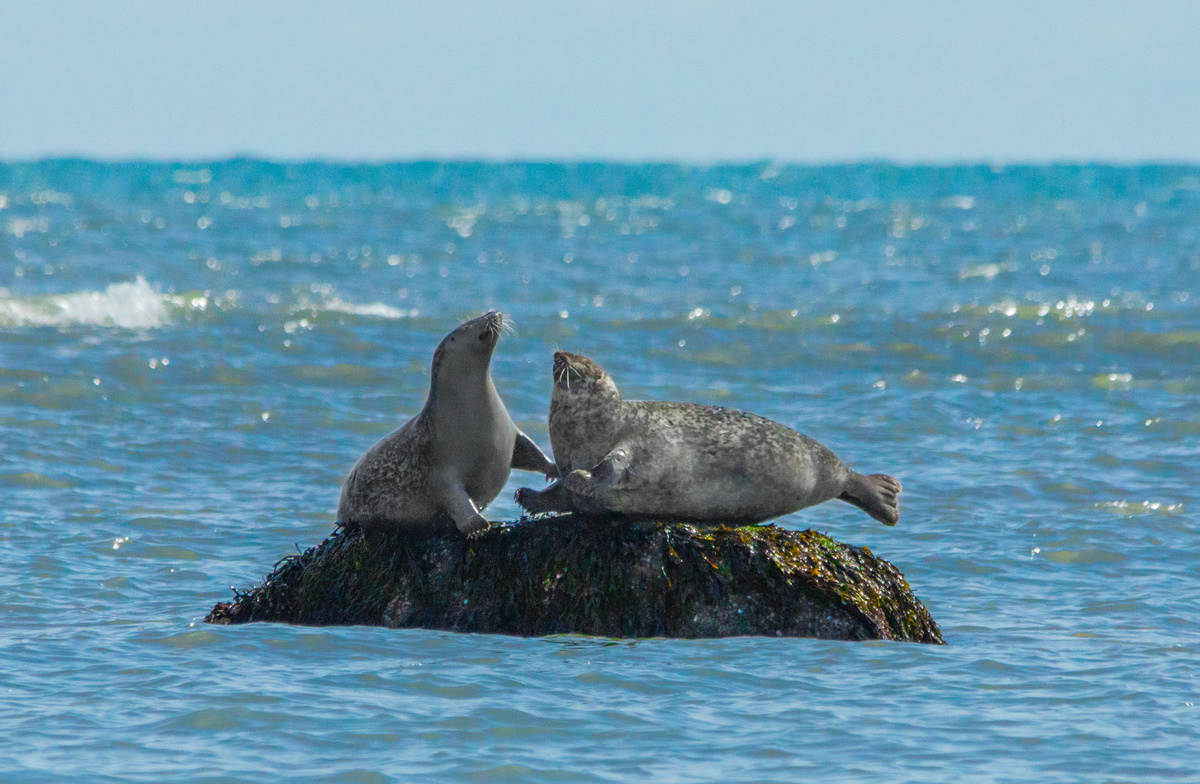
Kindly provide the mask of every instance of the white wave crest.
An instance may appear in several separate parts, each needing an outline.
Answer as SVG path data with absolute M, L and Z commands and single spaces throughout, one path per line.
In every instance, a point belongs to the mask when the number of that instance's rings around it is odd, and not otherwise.
M 58 295 L 26 297 L 15 297 L 5 290 L 0 288 L 0 326 L 58 326 L 85 325 L 141 329 L 158 328 L 169 322 L 169 311 L 164 297 L 139 276 L 134 282 L 111 284 L 103 291 L 87 291 Z
M 382 303 L 359 304 L 348 302 L 336 296 L 320 304 L 319 308 L 323 310 L 361 316 L 369 316 L 393 319 L 418 316 L 418 311 L 414 309 L 409 310 L 396 308 Z

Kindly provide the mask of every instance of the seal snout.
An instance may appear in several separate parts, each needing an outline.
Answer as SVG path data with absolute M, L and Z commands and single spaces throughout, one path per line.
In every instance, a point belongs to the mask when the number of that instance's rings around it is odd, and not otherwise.
M 573 376 L 576 380 L 580 377 L 577 369 L 573 367 L 573 360 L 577 359 L 576 355 L 560 350 L 554 353 L 553 366 L 553 378 L 556 384 L 562 384 L 566 385 L 568 389 Z
M 505 321 L 502 313 L 498 311 L 490 311 L 480 318 L 484 321 L 484 328 L 479 337 L 480 340 L 489 340 L 494 341 L 498 340 L 505 327 Z

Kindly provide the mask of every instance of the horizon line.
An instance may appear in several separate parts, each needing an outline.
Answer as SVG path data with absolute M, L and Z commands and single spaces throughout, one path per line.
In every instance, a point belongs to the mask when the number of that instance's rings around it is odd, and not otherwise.
M 305 165 L 374 166 L 432 164 L 484 165 L 491 166 L 516 165 L 578 166 L 597 165 L 641 165 L 698 168 L 730 168 L 754 166 L 775 167 L 828 168 L 871 165 L 905 168 L 962 168 L 989 167 L 995 169 L 1064 166 L 1095 166 L 1115 168 L 1162 167 L 1200 167 L 1200 158 L 1171 157 L 1125 158 L 1115 157 L 1007 158 L 1002 156 L 951 158 L 912 158 L 881 156 L 865 156 L 854 158 L 805 159 L 764 156 L 697 159 L 692 158 L 603 156 L 486 156 L 482 155 L 346 156 L 322 155 L 290 157 L 238 152 L 211 156 L 95 155 L 68 153 L 9 157 L 0 155 L 0 166 L 7 166 L 62 162 L 82 162 L 115 165 L 138 164 L 176 165 L 197 165 L 250 161 L 285 166 Z

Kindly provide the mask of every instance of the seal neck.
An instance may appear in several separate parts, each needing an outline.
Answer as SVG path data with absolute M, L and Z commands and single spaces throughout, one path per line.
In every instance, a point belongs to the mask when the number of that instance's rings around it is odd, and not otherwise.
M 431 376 L 431 382 L 426 407 L 430 407 L 439 402 L 477 404 L 494 397 L 498 397 L 487 363 L 480 366 L 457 367 L 450 369 L 444 367 L 436 369 Z

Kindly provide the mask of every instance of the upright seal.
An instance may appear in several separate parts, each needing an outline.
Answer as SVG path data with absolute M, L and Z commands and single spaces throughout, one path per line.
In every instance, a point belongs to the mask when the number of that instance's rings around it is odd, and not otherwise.
M 695 404 L 640 401 L 624 402 L 614 381 L 598 364 L 584 357 L 560 351 L 554 354 L 554 381 L 549 420 L 550 440 L 561 479 L 541 492 L 522 487 L 515 498 L 527 512 L 562 512 L 712 524 L 754 524 L 835 498 L 857 506 L 887 526 L 898 522 L 897 495 L 902 488 L 896 479 L 880 474 L 865 476 L 852 471 L 825 446 L 770 419 L 737 410 Z
M 337 516 L 339 522 L 381 527 L 425 527 L 451 522 L 465 535 L 489 525 L 480 513 L 501 490 L 512 468 L 540 472 L 553 479 L 556 469 L 533 441 L 515 427 L 490 377 L 490 360 L 503 328 L 503 315 L 494 311 L 461 325 L 442 340 L 433 356 L 430 389 L 424 408 L 417 416 L 379 442 L 358 460 L 342 487 Z

